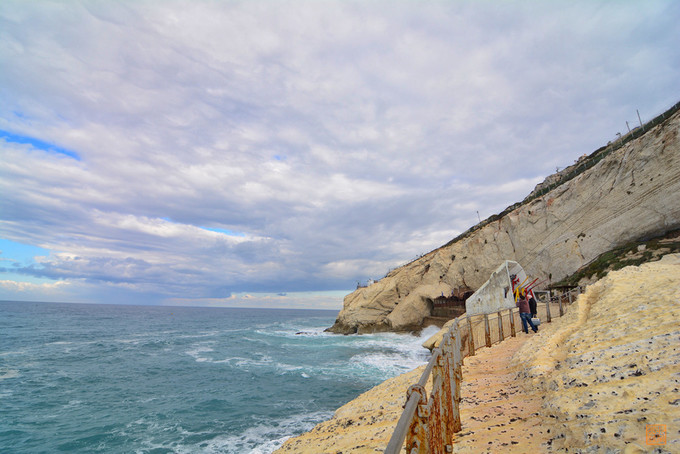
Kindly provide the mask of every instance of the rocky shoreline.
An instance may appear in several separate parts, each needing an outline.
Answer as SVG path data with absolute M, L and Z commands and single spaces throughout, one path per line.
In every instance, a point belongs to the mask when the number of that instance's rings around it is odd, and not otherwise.
M 680 254 L 672 254 L 659 261 L 616 271 L 587 288 L 564 317 L 543 325 L 537 335 L 519 333 L 518 337 L 479 351 L 474 357 L 466 358 L 463 373 L 461 412 L 463 427 L 453 452 L 518 452 L 601 452 L 643 453 L 653 448 L 657 453 L 680 452 Z M 337 410 L 332 419 L 318 425 L 311 431 L 288 440 L 276 453 L 374 453 L 383 451 L 401 413 L 406 389 L 423 373 L 421 368 L 384 382 Z M 665 445 L 649 446 L 647 437 L 648 426 L 665 429 Z

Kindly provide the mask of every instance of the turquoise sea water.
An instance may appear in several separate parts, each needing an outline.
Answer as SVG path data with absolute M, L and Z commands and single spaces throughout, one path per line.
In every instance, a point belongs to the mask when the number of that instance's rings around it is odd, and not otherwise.
M 296 435 L 331 417 L 335 409 L 387 378 L 406 371 L 426 362 L 429 355 L 419 344 L 436 330 L 429 329 L 420 337 L 388 333 L 359 336 L 332 335 L 323 332 L 336 318 L 337 311 L 203 308 L 10 302 L 0 302 L 0 452 L 22 453 L 91 452 L 120 453 L 270 453 L 288 437 Z

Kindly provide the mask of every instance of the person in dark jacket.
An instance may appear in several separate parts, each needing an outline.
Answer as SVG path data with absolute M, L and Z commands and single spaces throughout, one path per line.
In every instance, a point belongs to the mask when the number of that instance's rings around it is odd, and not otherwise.
M 532 318 L 535 318 L 537 315 L 537 303 L 533 293 L 533 290 L 530 290 L 527 294 L 528 301 Z
M 538 330 L 538 327 L 533 324 L 532 319 L 532 315 L 528 300 L 527 299 L 526 292 L 522 291 L 516 304 L 519 308 L 520 316 L 522 323 L 523 331 L 528 334 L 528 326 L 530 326 L 535 334 Z

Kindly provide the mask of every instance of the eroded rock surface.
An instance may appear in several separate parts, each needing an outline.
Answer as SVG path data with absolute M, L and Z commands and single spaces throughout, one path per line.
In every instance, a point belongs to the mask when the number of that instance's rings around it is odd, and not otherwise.
M 663 234 L 680 227 L 680 113 L 676 113 L 663 123 L 611 153 L 591 168 L 542 196 L 524 204 L 453 243 L 431 252 L 417 260 L 391 272 L 383 279 L 367 287 L 358 289 L 345 298 L 344 306 L 330 331 L 343 334 L 382 331 L 408 331 L 420 328 L 424 318 L 431 314 L 433 297 L 462 290 L 479 288 L 502 261 L 507 259 L 519 262 L 529 275 L 555 282 L 571 274 L 603 253 L 631 241 Z
M 629 453 L 656 452 L 680 452 L 680 254 L 667 255 L 660 261 L 613 272 L 587 289 L 558 324 L 540 333 L 540 342 L 526 343 L 513 358 L 519 372 L 518 379 L 534 391 L 544 394 L 542 414 L 552 433 L 551 447 L 562 452 L 622 452 Z M 656 446 L 647 439 L 648 425 L 663 426 L 665 439 Z

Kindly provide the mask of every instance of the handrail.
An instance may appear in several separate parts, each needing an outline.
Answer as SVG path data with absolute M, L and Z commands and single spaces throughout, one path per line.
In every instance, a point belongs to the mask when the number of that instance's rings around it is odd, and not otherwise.
M 422 396 L 412 385 L 409 389 L 411 392 L 410 396 L 407 400 L 406 404 L 392 436 L 384 453 L 396 454 L 400 451 L 406 438 L 407 432 L 406 430 L 410 424 L 418 405 L 423 398 L 427 399 L 426 395 Z
M 436 349 L 433 353 L 417 384 L 410 386 L 407 392 L 407 400 L 404 409 L 386 449 L 385 453 L 397 454 L 403 445 L 406 437 L 406 430 L 410 423 L 421 400 L 427 401 L 427 395 L 424 389 L 437 360 L 441 355 L 441 349 Z
M 462 379 L 462 364 L 465 356 L 471 356 L 475 354 L 474 330 L 472 321 L 473 317 L 484 320 L 486 346 L 501 342 L 508 336 L 504 334 L 503 313 L 508 312 L 511 337 L 516 337 L 514 308 L 506 308 L 496 312 L 459 317 L 444 335 L 439 344 L 433 351 L 430 359 L 418 382 L 407 389 L 405 407 L 385 450 L 384 454 L 398 454 L 406 442 L 406 453 L 411 454 L 447 453 L 453 451 L 454 434 L 460 431 L 462 426 L 459 412 L 460 390 Z M 490 328 L 489 315 L 497 314 L 498 339 L 495 343 L 491 341 L 492 330 Z M 544 304 L 548 324 L 552 318 L 550 307 L 553 297 L 549 294 L 548 300 L 536 302 Z M 581 286 L 566 293 L 566 301 L 569 305 L 574 301 L 573 293 L 581 294 Z M 556 297 L 560 316 L 564 315 L 564 293 Z M 429 380 L 432 375 L 432 388 L 428 397 L 425 388 Z M 467 343 L 461 340 L 467 333 Z M 467 321 L 463 324 L 459 323 L 463 318 Z

